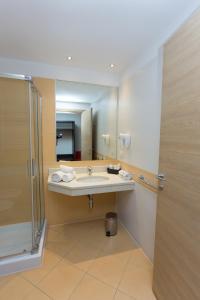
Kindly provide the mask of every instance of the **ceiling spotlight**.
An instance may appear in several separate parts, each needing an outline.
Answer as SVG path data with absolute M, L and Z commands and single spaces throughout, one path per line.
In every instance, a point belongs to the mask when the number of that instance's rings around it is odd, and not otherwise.
M 111 63 L 110 66 L 110 68 L 114 68 L 115 66 L 115 65 Z
M 69 60 L 72 60 L 72 58 L 73 57 L 69 56 L 68 55 L 67 60 L 71 61 Z

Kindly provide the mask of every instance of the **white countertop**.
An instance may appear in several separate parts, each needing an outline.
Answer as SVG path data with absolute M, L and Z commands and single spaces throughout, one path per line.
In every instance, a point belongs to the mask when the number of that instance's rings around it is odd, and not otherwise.
M 108 174 L 106 171 L 106 167 L 95 167 L 91 177 L 96 176 L 104 176 L 108 178 L 107 180 L 99 182 L 96 181 L 92 182 L 82 182 L 76 180 L 88 175 L 87 171 L 86 173 L 87 168 L 74 168 L 76 173 L 75 177 L 72 181 L 68 182 L 64 182 L 62 181 L 58 183 L 52 182 L 51 177 L 51 173 L 59 169 L 49 169 L 48 185 L 48 189 L 55 192 L 64 194 L 72 196 L 84 195 L 102 193 L 122 191 L 130 190 L 134 190 L 135 184 L 134 180 L 126 180 L 122 178 L 118 175 L 112 174 Z

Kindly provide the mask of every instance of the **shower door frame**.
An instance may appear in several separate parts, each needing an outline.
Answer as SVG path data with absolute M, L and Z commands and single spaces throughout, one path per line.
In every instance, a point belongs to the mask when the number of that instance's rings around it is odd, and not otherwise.
M 42 98 L 37 89 L 33 83 L 29 77 L 29 80 L 29 113 L 30 129 L 29 127 L 30 135 L 30 141 L 29 139 L 30 147 L 30 165 L 31 187 L 32 191 L 31 195 L 32 199 L 31 198 L 32 204 L 32 248 L 31 253 L 33 254 L 37 252 L 38 250 L 43 228 L 45 220 L 44 192 L 43 188 L 44 184 L 43 179 L 43 162 L 42 139 Z M 36 134 L 37 138 L 37 142 L 33 144 L 33 134 Z M 33 158 L 33 147 L 35 147 L 34 152 L 35 150 L 35 158 Z M 42 216 L 42 201 L 43 203 L 43 208 L 44 216 Z M 35 189 L 34 179 L 36 182 L 37 187 Z M 38 196 L 37 191 L 39 191 L 39 199 L 36 197 Z M 35 115 L 33 109 L 35 104 Z M 34 93 L 36 93 L 36 98 L 34 97 Z M 35 122 L 33 121 L 35 116 Z M 42 167 L 42 173 L 40 171 Z
M 31 76 L 18 75 L 12 74 L 4 74 L 0 73 L 0 77 L 13 79 L 27 81 L 27 89 L 28 91 L 27 98 L 29 110 L 28 115 L 29 113 L 29 119 L 28 123 L 29 131 L 29 139 L 28 143 L 29 147 L 29 159 L 27 162 L 27 172 L 29 179 L 29 183 L 31 194 L 31 216 L 32 238 L 32 244 L 30 250 L 20 252 L 0 257 L 0 261 L 5 260 L 9 258 L 16 257 L 26 254 L 35 254 L 39 250 L 40 242 L 45 224 L 45 214 L 44 191 L 43 165 L 42 130 L 42 98 L 34 84 L 33 84 Z M 38 135 L 38 139 L 40 138 L 38 145 L 38 153 L 40 153 L 40 157 L 38 158 L 39 162 L 38 174 L 40 175 L 39 179 L 40 203 L 40 227 L 36 235 L 35 227 L 36 229 L 35 223 L 36 223 L 34 211 L 36 203 L 34 196 L 33 177 L 35 174 L 35 167 L 33 163 L 32 135 L 33 119 L 33 111 L 32 106 L 33 102 L 32 89 L 34 89 L 37 93 L 38 100 L 36 106 L 37 110 L 37 121 L 36 119 L 37 127 L 37 132 L 39 132 L 38 126 L 40 126 L 41 133 Z M 41 215 L 42 209 L 43 204 L 43 216 Z M 38 124 L 38 120 L 40 120 L 40 124 Z M 39 117 L 38 115 L 39 111 Z

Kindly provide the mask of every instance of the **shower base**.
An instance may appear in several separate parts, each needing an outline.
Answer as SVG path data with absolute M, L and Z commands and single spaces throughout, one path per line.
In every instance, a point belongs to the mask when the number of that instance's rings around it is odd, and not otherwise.
M 3 258 L 0 258 L 0 276 L 6 275 L 18 272 L 36 267 L 40 265 L 42 261 L 43 250 L 45 241 L 46 222 L 45 220 L 40 241 L 39 248 L 37 253 L 31 254 L 32 242 L 30 233 L 32 229 L 31 227 L 31 223 L 28 222 L 0 227 L 0 257 L 7 256 Z
M 31 222 L 27 222 L 23 223 L 20 223 L 11 225 L 1 226 L 0 227 L 0 257 L 4 257 L 6 256 L 13 255 L 29 251 L 31 251 L 32 245 L 32 237 L 31 239 L 32 226 Z

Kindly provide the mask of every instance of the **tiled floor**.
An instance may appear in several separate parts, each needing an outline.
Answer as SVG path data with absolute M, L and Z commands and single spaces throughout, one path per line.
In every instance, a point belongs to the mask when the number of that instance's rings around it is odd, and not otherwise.
M 106 237 L 104 233 L 103 220 L 96 221 L 53 227 L 48 232 L 46 247 L 43 265 L 37 269 L 6 277 L 0 277 L 0 300 L 93 300 L 155 300 L 151 287 L 152 279 L 152 264 L 120 225 L 117 236 L 113 237 Z

